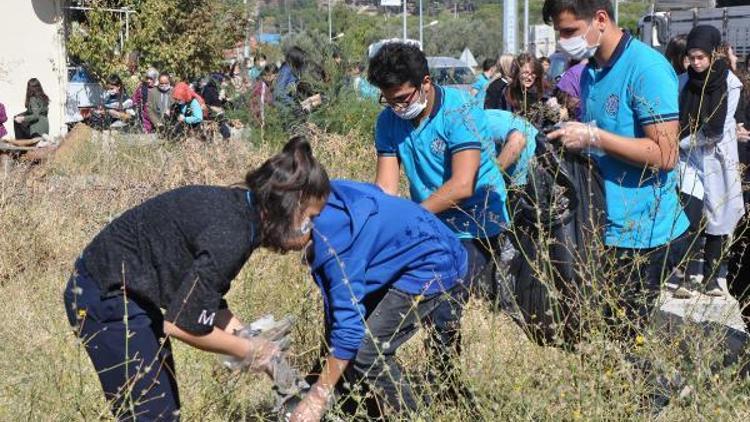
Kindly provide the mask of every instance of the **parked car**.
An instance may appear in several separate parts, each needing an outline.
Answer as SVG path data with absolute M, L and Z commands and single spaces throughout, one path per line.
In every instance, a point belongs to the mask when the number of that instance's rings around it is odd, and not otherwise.
M 439 85 L 446 86 L 451 86 L 469 91 L 475 78 L 475 74 L 472 68 L 465 63 L 455 58 L 449 57 L 427 57 L 428 65 L 432 80 Z

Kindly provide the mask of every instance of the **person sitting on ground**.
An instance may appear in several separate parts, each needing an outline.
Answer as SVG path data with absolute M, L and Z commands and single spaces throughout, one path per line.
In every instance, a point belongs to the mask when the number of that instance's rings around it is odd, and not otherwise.
M 250 81 L 254 82 L 260 77 L 263 70 L 267 64 L 267 58 L 265 54 L 261 53 L 255 57 L 253 62 L 253 66 L 249 67 L 248 74 Z
M 113 74 L 106 79 L 106 91 L 103 97 L 103 104 L 92 112 L 91 120 L 93 126 L 100 129 L 111 128 L 123 128 L 130 122 L 135 115 L 134 102 L 125 91 L 121 78 L 117 75 Z
M 690 66 L 687 72 L 680 76 L 680 189 L 687 214 L 691 219 L 691 231 L 694 247 L 690 248 L 686 279 L 697 285 L 705 285 L 705 293 L 712 296 L 721 296 L 725 294 L 721 286 L 725 281 L 724 266 L 728 241 L 744 212 L 735 115 L 741 97 L 742 83 L 730 69 L 730 64 L 716 53 L 721 43 L 721 34 L 714 26 L 700 25 L 692 29 L 688 35 L 686 48 Z M 675 292 L 676 297 L 692 297 L 688 284 L 684 283 Z M 701 233 L 705 233 L 705 246 L 701 246 Z M 702 249 L 704 262 L 699 262 Z M 701 222 L 705 216 L 705 227 Z
M 200 91 L 200 95 L 203 99 L 207 108 L 207 114 L 204 116 L 206 120 L 210 120 L 217 123 L 219 126 L 219 132 L 224 140 L 228 139 L 231 134 L 229 127 L 226 121 L 224 103 L 220 96 L 220 91 L 216 80 L 211 74 L 202 79 L 199 83 Z
M 172 105 L 172 88 L 170 75 L 167 73 L 161 73 L 158 78 L 158 84 L 149 90 L 147 111 L 149 119 L 155 129 L 159 130 L 165 128 L 169 122 Z
M 254 83 L 250 105 L 251 112 L 255 119 L 260 123 L 261 127 L 265 126 L 266 109 L 273 104 L 273 96 L 272 87 L 278 70 L 275 64 L 267 64 L 260 75 Z
M 151 121 L 149 113 L 149 96 L 153 94 L 153 89 L 157 82 L 159 75 L 158 71 L 153 68 L 149 68 L 144 76 L 142 81 L 135 90 L 133 97 L 133 102 L 140 118 L 140 122 L 145 133 L 152 133 L 154 130 L 154 122 Z
M 5 122 L 7 122 L 7 116 L 6 112 L 5 107 L 1 102 L 0 104 L 0 140 L 4 139 L 7 135 L 7 131 L 4 125 Z
M 177 120 L 179 124 L 183 124 L 192 129 L 197 127 L 204 121 L 204 110 L 205 102 L 198 94 L 193 91 L 187 83 L 180 82 L 175 85 L 172 95 L 174 102 L 177 106 Z M 182 129 L 177 132 L 182 132 Z
M 301 249 L 309 242 L 310 234 L 300 229 L 301 223 L 319 214 L 330 191 L 330 183 L 325 170 L 313 156 L 309 143 L 301 137 L 289 141 L 281 152 L 247 174 L 242 185 L 230 187 L 208 186 L 188 186 L 165 192 L 122 214 L 99 232 L 80 255 L 63 294 L 68 321 L 91 359 L 113 413 L 118 420 L 179 421 L 180 400 L 171 344 L 172 337 L 198 349 L 229 356 L 235 367 L 273 375 L 276 363 L 282 356 L 282 345 L 262 338 L 232 335 L 244 326 L 230 309 L 224 297 L 252 253 L 259 247 L 282 253 Z
M 477 76 L 475 81 L 472 85 L 470 92 L 472 96 L 476 97 L 478 103 L 483 106 L 486 93 L 486 89 L 496 72 L 496 61 L 492 59 L 484 59 L 482 66 L 482 72 Z
M 27 85 L 25 103 L 26 111 L 14 117 L 14 125 L 15 139 L 21 140 L 26 139 L 31 139 L 49 134 L 49 123 L 48 116 L 49 98 L 45 93 L 41 84 L 38 79 L 33 78 L 28 81 Z
M 320 375 L 310 391 L 292 414 L 291 421 L 319 421 L 338 390 L 340 398 L 351 394 L 353 386 L 362 386 L 367 392 L 363 397 L 374 394 L 376 398 L 367 400 L 368 416 L 380 420 L 385 414 L 406 419 L 417 410 L 419 399 L 405 378 L 396 357 L 398 350 L 425 324 L 429 324 L 442 308 L 452 309 L 452 303 L 468 271 L 467 252 L 448 227 L 419 204 L 387 194 L 375 185 L 342 180 L 332 182 L 330 195 L 320 215 L 303 225 L 313 236 L 306 256 L 312 275 L 323 296 L 327 338 L 330 350 L 322 369 L 312 372 Z M 454 359 L 448 346 L 454 333 L 438 331 L 430 334 L 431 349 L 436 359 Z M 456 326 L 462 311 L 456 308 L 445 325 Z M 357 409 L 344 409 L 355 414 Z

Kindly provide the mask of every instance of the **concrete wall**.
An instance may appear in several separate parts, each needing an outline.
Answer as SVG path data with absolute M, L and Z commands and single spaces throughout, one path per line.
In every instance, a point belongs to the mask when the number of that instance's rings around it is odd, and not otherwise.
M 13 129 L 12 116 L 24 111 L 25 92 L 28 79 L 35 77 L 39 79 L 50 100 L 49 118 L 50 122 L 50 135 L 57 136 L 63 134 L 65 129 L 63 118 L 66 97 L 65 93 L 67 78 L 64 44 L 63 17 L 63 0 L 2 0 L 3 8 L 0 18 L 0 39 L 3 45 L 0 51 L 0 101 L 4 104 L 9 117 L 6 127 L 12 135 Z

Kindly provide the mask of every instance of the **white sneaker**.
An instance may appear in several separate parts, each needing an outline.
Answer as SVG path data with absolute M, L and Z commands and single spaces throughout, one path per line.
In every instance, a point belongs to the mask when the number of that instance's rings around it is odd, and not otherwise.
M 724 297 L 725 293 L 721 286 L 726 284 L 726 278 L 718 278 L 713 281 L 709 283 L 706 287 L 705 295 L 713 297 Z

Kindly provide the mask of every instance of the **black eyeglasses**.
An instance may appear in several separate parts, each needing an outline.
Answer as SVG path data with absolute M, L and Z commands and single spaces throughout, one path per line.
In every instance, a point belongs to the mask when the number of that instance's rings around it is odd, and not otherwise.
M 403 97 L 397 101 L 390 102 L 385 98 L 383 94 L 380 95 L 379 100 L 380 105 L 400 110 L 408 107 L 412 101 L 412 100 L 415 95 L 419 90 L 419 88 L 415 88 L 413 92 L 404 98 Z

